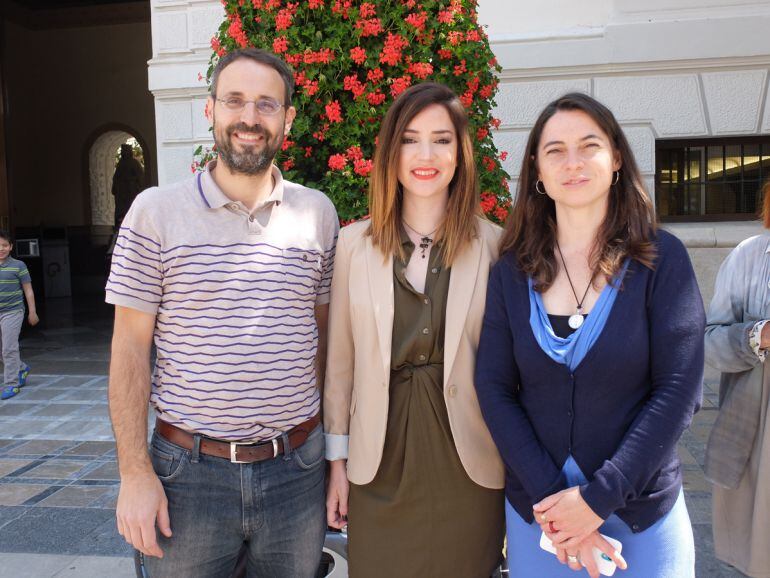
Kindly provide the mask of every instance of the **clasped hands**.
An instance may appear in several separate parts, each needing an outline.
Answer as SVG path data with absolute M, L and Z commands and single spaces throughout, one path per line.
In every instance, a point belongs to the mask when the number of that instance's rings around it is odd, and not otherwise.
M 620 554 L 597 531 L 605 521 L 595 513 L 583 499 L 577 486 L 550 495 L 532 507 L 536 521 L 557 550 L 557 557 L 562 564 L 567 564 L 573 571 L 581 571 L 584 566 L 592 578 L 596 578 L 600 576 L 593 554 L 593 547 L 597 548 L 611 558 L 620 569 L 627 569 L 627 564 Z

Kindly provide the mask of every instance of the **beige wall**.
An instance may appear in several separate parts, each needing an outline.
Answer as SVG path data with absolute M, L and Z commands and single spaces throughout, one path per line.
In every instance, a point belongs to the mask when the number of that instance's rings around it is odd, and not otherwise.
M 87 167 L 87 142 L 101 126 L 116 124 L 131 127 L 146 141 L 154 169 L 151 181 L 156 182 L 154 104 L 147 87 L 147 62 L 151 56 L 150 22 L 48 30 L 30 30 L 9 21 L 6 25 L 5 71 L 8 100 L 7 128 L 9 187 L 13 207 L 12 222 L 14 226 L 59 225 L 88 225 L 89 185 Z

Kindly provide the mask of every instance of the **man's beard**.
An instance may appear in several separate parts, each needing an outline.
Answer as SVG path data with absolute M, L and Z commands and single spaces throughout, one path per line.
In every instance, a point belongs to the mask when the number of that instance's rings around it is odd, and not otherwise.
M 274 136 L 261 125 L 248 126 L 244 123 L 238 123 L 228 126 L 225 130 L 224 138 L 218 138 L 217 125 L 214 122 L 214 138 L 219 158 L 232 172 L 251 176 L 262 174 L 269 169 L 284 140 L 283 133 Z M 261 135 L 264 140 L 259 150 L 260 143 L 242 146 L 239 151 L 231 144 L 234 132 L 248 133 Z

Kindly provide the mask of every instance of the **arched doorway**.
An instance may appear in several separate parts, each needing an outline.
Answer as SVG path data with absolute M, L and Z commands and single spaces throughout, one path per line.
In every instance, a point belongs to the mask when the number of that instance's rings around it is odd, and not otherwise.
M 147 152 L 140 139 L 126 130 L 116 128 L 107 130 L 96 137 L 89 150 L 88 157 L 88 163 L 90 190 L 90 204 L 91 226 L 113 226 L 115 215 L 115 202 L 112 192 L 112 181 L 121 145 L 129 144 L 138 154 L 140 162 L 144 165 L 146 182 L 147 168 L 145 160 Z

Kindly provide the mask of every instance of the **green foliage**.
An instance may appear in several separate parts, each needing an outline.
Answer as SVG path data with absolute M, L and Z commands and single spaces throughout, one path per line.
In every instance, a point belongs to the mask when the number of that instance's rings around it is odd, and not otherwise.
M 343 223 L 360 218 L 367 213 L 367 182 L 380 121 L 395 97 L 412 84 L 428 80 L 446 84 L 459 95 L 468 112 L 479 168 L 484 213 L 499 222 L 506 218 L 510 204 L 506 174 L 499 163 L 506 153 L 499 154 L 489 132 L 500 123 L 492 117 L 499 69 L 484 32 L 477 22 L 476 0 L 373 0 L 366 2 L 347 0 L 223 0 L 226 17 L 212 43 L 214 54 L 208 73 L 209 78 L 217 57 L 238 47 L 253 46 L 273 51 L 291 64 L 295 72 L 296 88 L 294 103 L 299 113 L 277 162 L 287 178 L 323 190 L 334 202 Z M 199 148 L 195 167 L 214 153 Z

